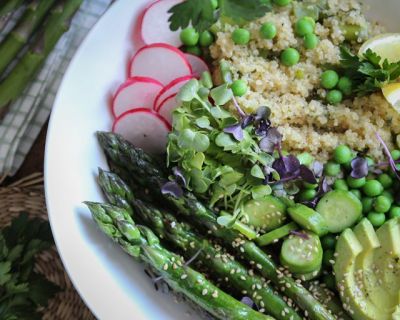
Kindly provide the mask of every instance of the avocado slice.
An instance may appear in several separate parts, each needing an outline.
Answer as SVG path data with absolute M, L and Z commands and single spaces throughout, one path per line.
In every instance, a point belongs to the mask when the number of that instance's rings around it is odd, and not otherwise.
M 352 230 L 347 228 L 339 238 L 336 248 L 336 261 L 334 269 L 339 290 L 344 307 L 355 320 L 386 320 L 399 319 L 400 312 L 400 218 L 389 220 L 376 232 L 368 220 L 364 219 Z

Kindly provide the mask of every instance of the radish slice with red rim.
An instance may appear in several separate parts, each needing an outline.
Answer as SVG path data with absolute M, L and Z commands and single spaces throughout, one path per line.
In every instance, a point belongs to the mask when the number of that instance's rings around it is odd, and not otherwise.
M 185 77 L 178 78 L 174 80 L 167 85 L 161 90 L 156 98 L 153 109 L 157 111 L 158 111 L 161 105 L 164 101 L 164 100 L 173 95 L 178 93 L 181 88 L 190 80 L 194 77 L 191 76 L 183 76 Z
M 146 152 L 154 154 L 160 154 L 166 152 L 167 140 L 167 136 L 171 128 L 170 124 L 160 115 L 148 108 L 137 108 L 128 111 L 123 114 L 114 121 L 112 131 L 121 135 L 135 146 L 141 148 Z
M 169 24 L 169 18 L 171 14 L 167 12 L 174 6 L 183 0 L 160 0 L 153 3 L 146 8 L 142 18 L 140 32 L 142 38 L 145 44 L 162 43 L 166 43 L 171 45 L 175 47 L 179 47 L 183 44 L 180 39 L 180 31 L 171 31 Z
M 185 54 L 185 55 L 192 68 L 193 76 L 199 79 L 203 72 L 210 71 L 208 66 L 204 60 L 199 57 L 192 54 L 186 53 Z
M 179 102 L 176 99 L 177 94 L 175 94 L 165 99 L 163 103 L 161 105 L 159 109 L 158 113 L 162 116 L 172 125 L 172 112 L 179 106 Z
M 158 43 L 146 46 L 140 49 L 132 58 L 129 65 L 129 75 L 132 77 L 138 76 L 145 77 L 149 77 L 158 80 L 165 86 L 175 79 L 186 76 L 190 76 L 192 73 L 191 67 L 184 54 L 176 48 L 170 45 L 163 43 Z
M 145 106 L 149 108 L 152 108 L 156 98 L 161 90 L 163 89 L 163 85 L 158 81 L 154 79 L 145 77 L 134 77 L 127 80 L 119 87 L 114 96 L 112 102 L 112 112 L 115 118 L 127 111 L 135 108 L 135 106 Z

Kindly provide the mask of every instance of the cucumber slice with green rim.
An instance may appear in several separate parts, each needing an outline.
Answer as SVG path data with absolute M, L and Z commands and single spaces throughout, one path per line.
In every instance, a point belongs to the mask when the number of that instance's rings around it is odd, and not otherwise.
M 314 210 L 306 206 L 301 204 L 297 204 L 297 205 L 288 209 L 288 213 L 293 220 L 305 229 L 311 231 L 315 233 L 319 236 L 322 236 L 328 233 L 328 228 L 325 220 L 323 216 Z
M 362 203 L 356 196 L 349 192 L 341 190 L 336 190 L 326 193 L 319 202 L 316 209 L 324 218 L 328 227 L 329 232 L 334 233 L 339 233 L 347 228 L 353 226 L 358 221 L 362 214 Z
M 261 246 L 265 246 L 275 242 L 276 241 L 290 234 L 291 231 L 298 230 L 299 228 L 297 224 L 293 222 L 290 223 L 285 225 L 279 228 L 269 232 L 261 236 L 256 239 L 257 244 Z
M 323 251 L 319 237 L 314 233 L 308 231 L 303 233 L 308 237 L 307 239 L 296 235 L 292 235 L 285 239 L 282 245 L 280 256 L 280 260 L 283 266 L 287 267 L 290 272 L 295 273 L 306 274 L 312 272 L 314 272 L 320 268 L 322 264 Z
M 294 273 L 293 275 L 294 277 L 303 281 L 309 281 L 314 279 L 320 276 L 321 275 L 322 267 L 320 266 L 319 268 L 314 271 L 307 273 Z
M 254 227 L 259 228 L 263 230 L 268 231 L 275 229 L 279 227 L 285 222 L 286 218 L 286 207 L 284 203 L 277 198 L 272 196 L 266 196 L 261 199 L 254 199 L 250 200 L 245 204 L 243 209 L 244 217 L 243 221 Z

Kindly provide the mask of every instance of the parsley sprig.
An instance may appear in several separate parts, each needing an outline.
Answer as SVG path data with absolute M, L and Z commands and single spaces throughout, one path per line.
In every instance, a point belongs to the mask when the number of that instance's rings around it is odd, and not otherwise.
M 46 306 L 48 301 L 59 289 L 56 285 L 49 281 L 42 275 L 34 271 L 35 255 L 51 247 L 53 240 L 48 222 L 37 219 L 28 219 L 28 214 L 21 214 L 19 217 L 13 220 L 11 225 L 0 231 L 0 319 L 40 320 L 42 315 L 37 308 Z
M 376 53 L 369 48 L 361 58 L 353 54 L 345 47 L 341 47 L 341 69 L 343 69 L 343 73 L 347 75 L 353 82 L 355 93 L 360 96 L 363 96 L 379 90 L 384 86 L 397 80 L 400 76 L 400 61 L 393 63 L 389 63 L 388 60 L 382 58 Z
M 210 0 L 187 0 L 177 5 L 176 5 L 168 11 L 172 14 L 169 20 L 171 30 L 175 31 L 181 28 L 183 29 L 189 26 L 190 24 L 199 32 L 206 30 L 212 26 L 216 21 L 218 16 L 215 13 Z M 271 10 L 271 4 L 270 0 L 219 0 L 219 16 L 229 19 L 235 23 L 240 24 L 262 17 L 267 12 Z

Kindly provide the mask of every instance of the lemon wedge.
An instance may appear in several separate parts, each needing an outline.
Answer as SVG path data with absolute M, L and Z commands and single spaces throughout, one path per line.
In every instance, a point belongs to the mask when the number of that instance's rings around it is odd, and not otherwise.
M 382 92 L 387 101 L 393 106 L 396 111 L 400 113 L 400 83 L 394 83 L 386 85 L 382 88 Z
M 383 59 L 382 62 L 386 59 L 391 63 L 400 61 L 400 33 L 390 33 L 386 34 L 382 34 L 372 38 L 364 43 L 360 49 L 358 54 L 361 58 L 367 50 L 370 49 L 379 55 Z

